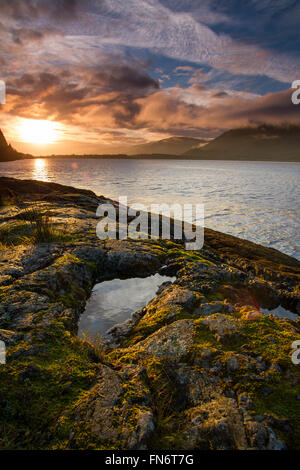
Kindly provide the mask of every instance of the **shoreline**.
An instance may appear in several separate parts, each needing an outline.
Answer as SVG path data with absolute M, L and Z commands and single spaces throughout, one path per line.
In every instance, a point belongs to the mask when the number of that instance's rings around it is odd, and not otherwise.
M 260 163 L 295 163 L 299 164 L 300 163 L 299 159 L 295 160 L 273 159 L 259 159 L 231 158 L 203 158 L 190 156 L 176 155 L 160 154 L 158 155 L 154 154 L 128 155 L 124 154 L 123 156 L 111 154 L 113 155 L 95 155 L 97 156 L 89 155 L 59 155 L 51 156 L 47 155 L 43 156 L 34 156 L 23 158 L 19 158 L 8 160 L 0 160 L 0 163 L 7 163 L 15 161 L 31 160 L 38 159 L 62 159 L 66 160 L 71 159 L 79 159 L 102 160 L 155 160 L 153 161 L 166 160 L 199 161 L 240 162 L 253 163 L 251 162 Z
M 297 209 L 297 189 L 293 190 L 293 185 L 297 185 L 299 165 L 274 162 L 270 163 L 259 162 L 259 164 L 250 162 L 236 163 L 225 161 L 216 163 L 205 161 L 198 163 L 179 160 L 171 162 L 167 160 L 126 161 L 114 160 L 68 160 L 62 159 L 50 160 L 37 158 L 24 163 L 0 164 L 0 175 L 26 179 L 39 179 L 48 182 L 54 181 L 91 190 L 117 200 L 119 194 L 128 193 L 128 204 L 147 203 L 147 210 L 151 210 L 150 205 L 155 204 L 179 202 L 180 204 L 200 202 L 205 205 L 205 225 L 210 228 L 224 232 L 269 247 L 273 247 L 299 259 Z M 152 180 L 160 177 L 162 171 L 164 176 L 170 175 L 164 182 L 153 185 Z M 136 180 L 135 187 L 127 184 L 131 179 L 131 172 Z M 291 182 L 281 187 L 283 177 Z M 292 216 L 286 228 L 286 214 Z M 207 175 L 211 179 L 207 187 Z M 237 189 L 231 188 L 233 181 Z M 187 177 L 191 184 L 186 184 Z M 248 191 L 252 194 L 249 200 Z
M 175 240 L 100 240 L 95 236 L 96 206 L 107 199 L 90 191 L 50 183 L 1 177 L 1 197 L 7 202 L 0 210 L 0 233 L 2 246 L 0 262 L 0 339 L 7 344 L 7 364 L 0 367 L 0 393 L 5 401 L 3 427 L 9 430 L 4 440 L 0 435 L 0 448 L 43 449 L 185 449 L 295 449 L 300 447 L 300 427 L 298 418 L 300 410 L 300 370 L 291 362 L 292 342 L 300 339 L 300 321 L 263 316 L 259 309 L 280 306 L 300 314 L 300 261 L 276 250 L 205 228 L 205 246 L 198 252 L 188 252 Z M 111 345 L 92 344 L 77 337 L 78 320 L 95 284 L 107 279 L 141 277 L 159 272 L 176 277 L 176 281 L 164 287 L 150 303 L 134 314 L 133 320 L 113 328 Z M 51 223 L 48 241 L 39 241 L 36 231 L 40 215 L 32 216 L 32 208 L 47 216 Z M 13 245 L 5 244 L 4 229 Z

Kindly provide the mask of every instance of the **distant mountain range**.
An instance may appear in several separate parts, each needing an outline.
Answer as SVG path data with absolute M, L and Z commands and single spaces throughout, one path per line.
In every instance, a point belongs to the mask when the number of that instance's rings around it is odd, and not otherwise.
M 238 160 L 283 161 L 289 161 L 300 162 L 300 126 L 282 126 L 282 127 L 266 125 L 262 125 L 255 128 L 243 128 L 230 130 L 217 137 L 202 148 L 197 148 L 191 149 L 184 153 L 186 158 L 213 160 Z
M 186 137 L 171 137 L 157 141 L 131 147 L 127 152 L 128 155 L 138 155 L 159 154 L 176 155 L 180 155 L 190 150 L 199 146 L 207 143 L 209 141 L 202 139 Z
M 111 155 L 53 155 L 48 158 L 94 158 L 117 159 L 127 158 L 136 159 L 136 158 L 171 159 L 236 160 L 263 161 L 281 161 L 300 162 L 300 126 L 280 126 L 262 125 L 257 127 L 251 127 L 235 129 L 227 131 L 214 139 L 208 140 L 185 137 L 172 137 L 154 142 L 150 142 L 143 145 L 136 145 L 127 150 L 127 154 Z M 0 161 L 7 161 L 33 157 L 30 155 L 18 152 L 8 145 L 3 134 L 0 129 Z

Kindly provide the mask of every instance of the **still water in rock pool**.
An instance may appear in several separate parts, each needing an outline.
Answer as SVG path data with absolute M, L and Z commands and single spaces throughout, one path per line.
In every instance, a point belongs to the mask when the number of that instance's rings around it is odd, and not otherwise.
M 261 308 L 261 312 L 266 315 L 271 315 L 275 316 L 279 318 L 286 318 L 292 320 L 297 320 L 299 317 L 300 316 L 286 309 L 281 306 L 279 306 L 272 310 L 270 310 Z
M 163 282 L 170 281 L 175 281 L 176 277 L 163 276 L 156 274 L 145 278 L 115 279 L 97 284 L 94 288 L 91 296 L 86 306 L 85 312 L 81 315 L 79 323 L 78 335 L 82 338 L 85 334 L 93 338 L 99 334 L 102 335 L 113 326 L 123 322 L 130 318 L 133 313 L 146 305 L 151 299 L 155 297 L 157 289 Z

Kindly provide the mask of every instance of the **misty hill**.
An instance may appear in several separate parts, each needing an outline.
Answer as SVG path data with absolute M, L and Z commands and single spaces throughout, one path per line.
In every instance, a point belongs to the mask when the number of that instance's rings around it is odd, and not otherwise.
M 3 133 L 0 128 L 0 161 L 10 161 L 19 159 L 24 158 L 24 155 L 18 152 L 9 145 L 6 140 Z
M 282 126 L 282 127 L 266 125 L 262 125 L 255 128 L 246 128 L 234 129 L 226 132 L 211 141 L 205 147 L 192 149 L 184 153 L 185 157 L 196 159 L 229 160 L 244 160 L 279 161 L 293 161 L 300 162 L 300 126 Z
M 189 150 L 207 142 L 207 141 L 203 139 L 184 137 L 171 137 L 165 139 L 140 145 L 133 146 L 127 151 L 128 155 L 139 155 L 158 154 L 179 155 Z

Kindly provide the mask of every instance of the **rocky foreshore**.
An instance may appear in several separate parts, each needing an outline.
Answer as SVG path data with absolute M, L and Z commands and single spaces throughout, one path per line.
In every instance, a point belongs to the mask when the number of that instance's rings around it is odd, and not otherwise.
M 181 243 L 164 240 L 99 240 L 95 234 L 97 205 L 107 199 L 92 192 L 50 183 L 0 178 L 0 338 L 6 345 L 6 365 L 0 365 L 0 449 L 265 449 L 300 449 L 300 366 L 292 363 L 292 343 L 300 338 L 300 322 L 262 314 L 261 308 L 272 310 L 280 305 L 293 313 L 300 314 L 300 262 L 275 250 L 211 230 L 205 229 L 205 245 L 201 251 L 185 251 Z M 110 332 L 110 341 L 94 344 L 77 336 L 78 320 L 95 284 L 107 279 L 146 276 L 157 272 L 176 276 L 176 282 L 163 284 L 154 299 L 124 324 L 115 326 Z

